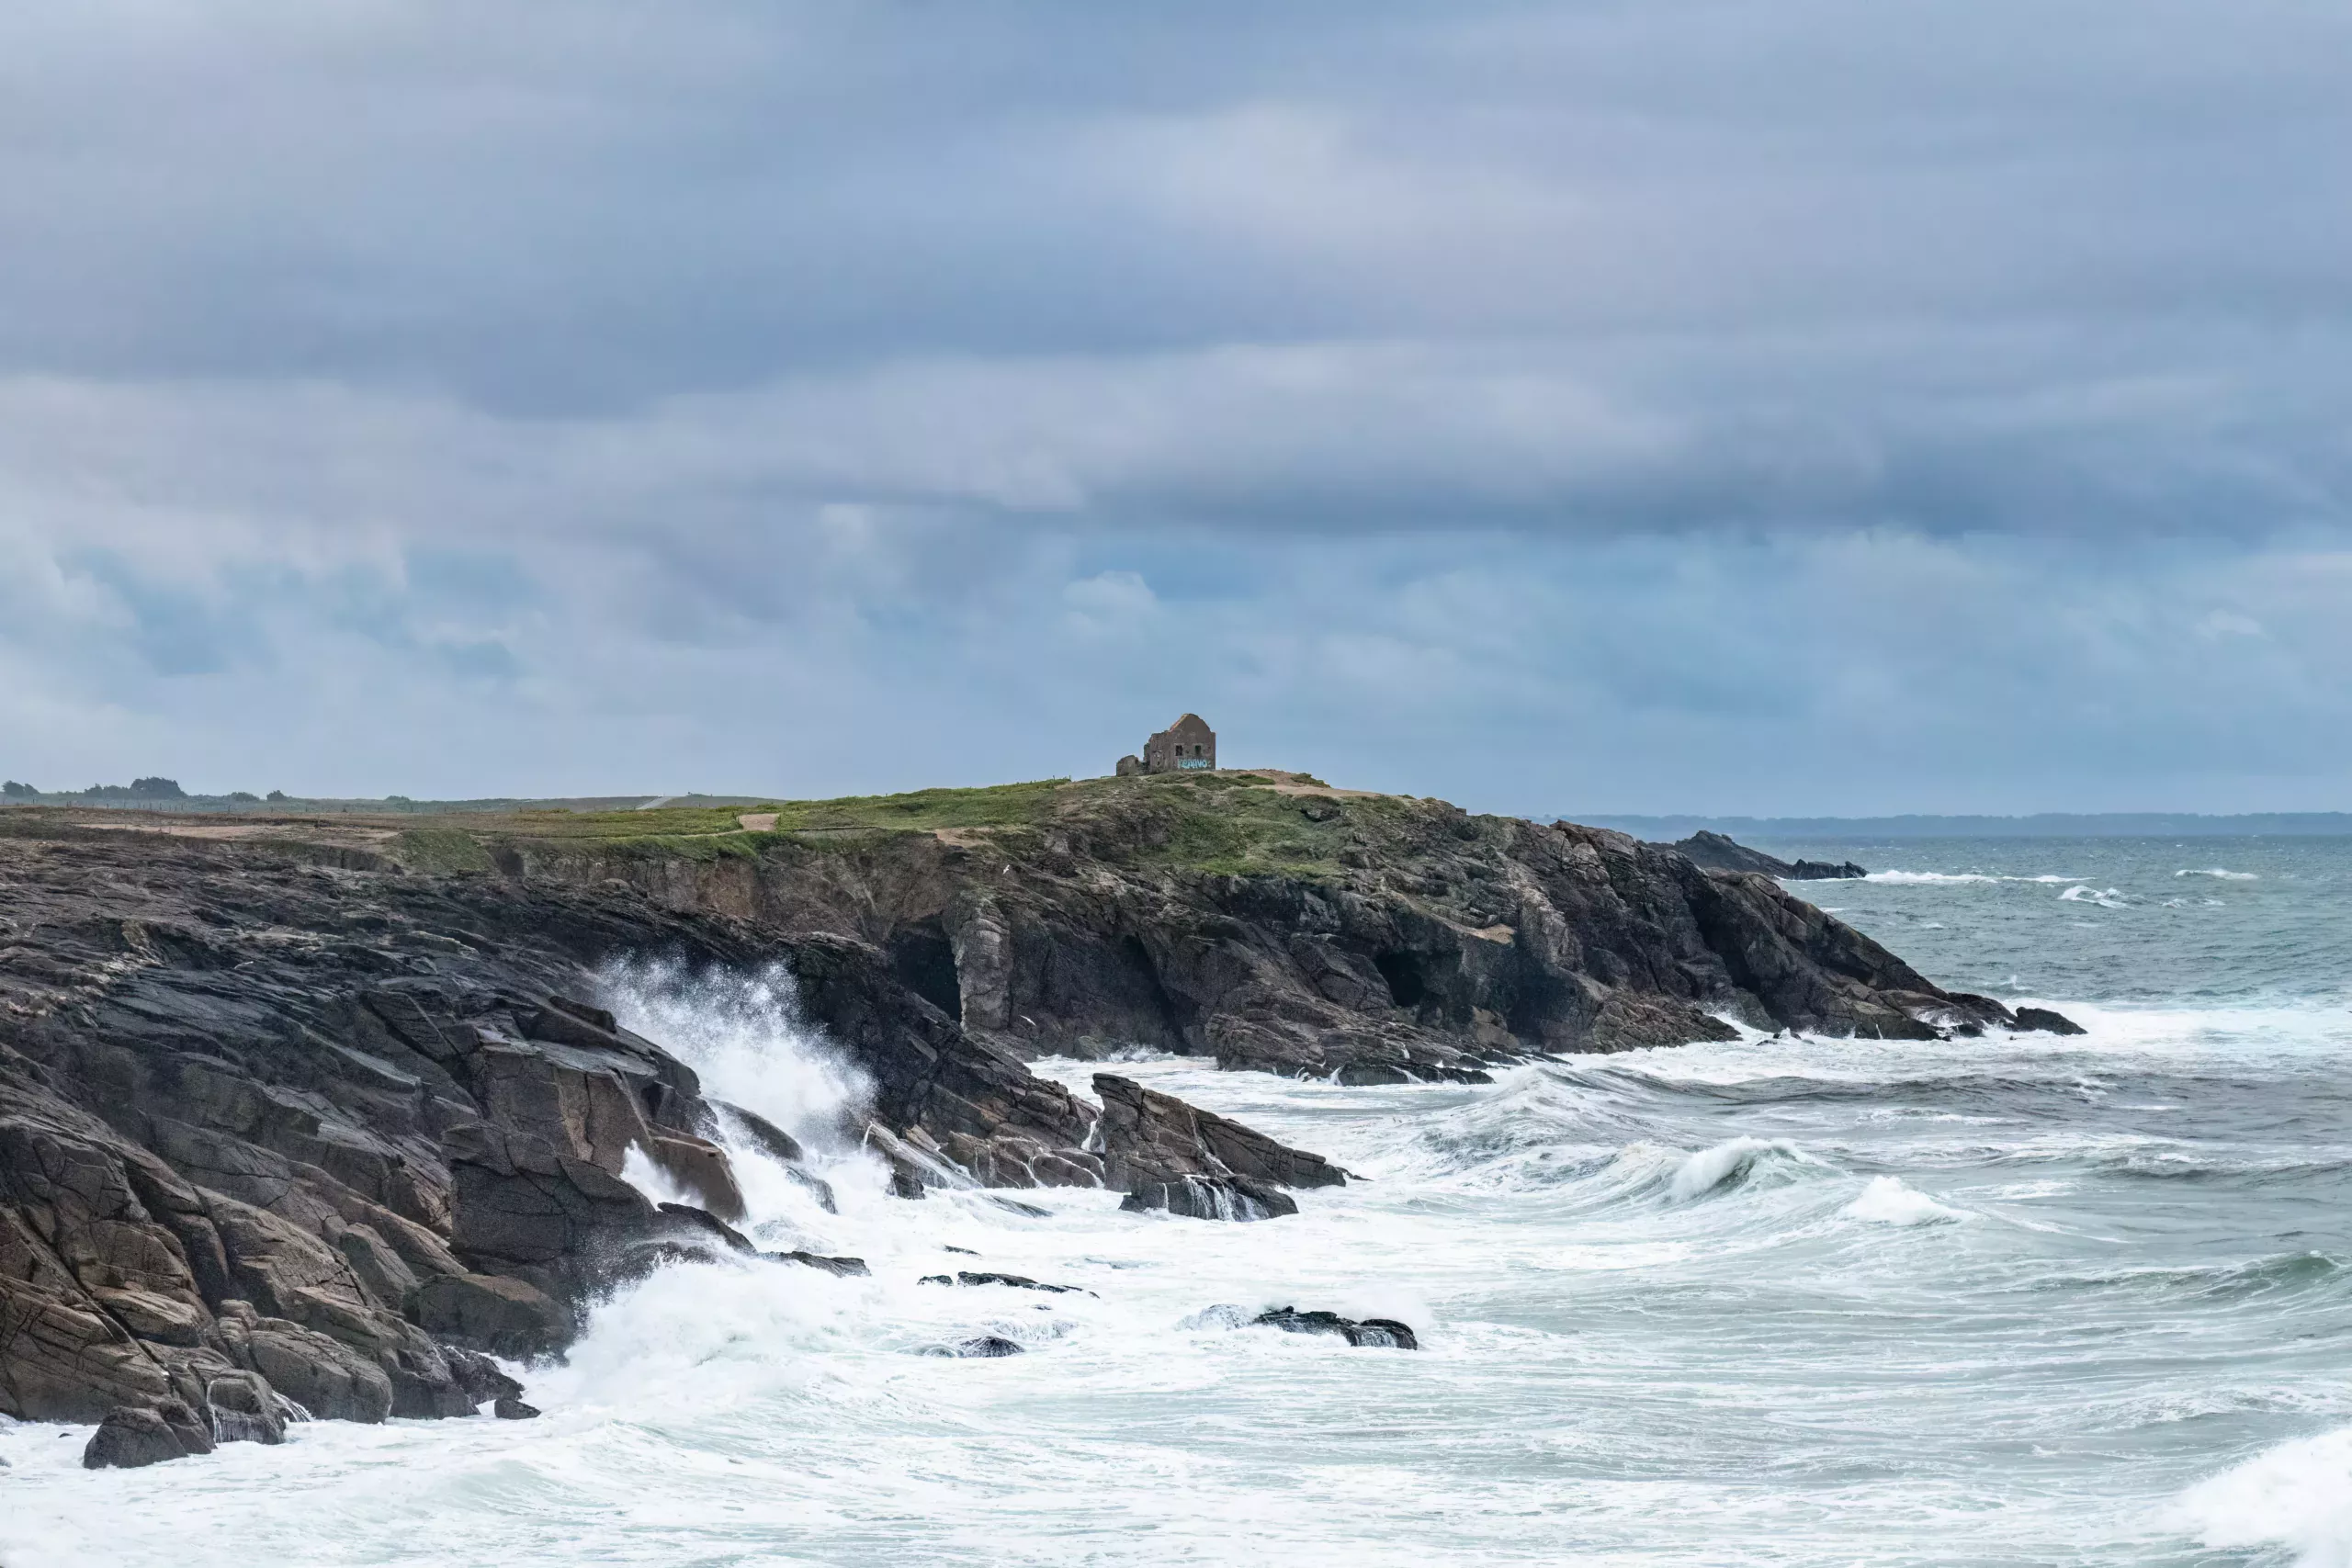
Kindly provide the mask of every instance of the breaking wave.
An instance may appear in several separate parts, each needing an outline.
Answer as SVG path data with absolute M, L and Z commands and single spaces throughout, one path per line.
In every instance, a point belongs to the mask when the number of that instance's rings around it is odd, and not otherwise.
M 2221 1550 L 2281 1546 L 2294 1552 L 2300 1568 L 2352 1568 L 2352 1427 L 2319 1436 L 2280 1444 L 2235 1467 L 2188 1488 L 2170 1511 L 2169 1524 L 2199 1537 L 2206 1548 Z

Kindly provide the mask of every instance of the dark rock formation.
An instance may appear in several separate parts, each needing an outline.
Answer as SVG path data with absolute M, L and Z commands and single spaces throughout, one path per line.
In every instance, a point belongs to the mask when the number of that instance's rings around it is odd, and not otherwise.
M 1300 1312 L 1291 1306 L 1263 1312 L 1250 1321 L 1255 1325 L 1276 1327 L 1290 1333 L 1330 1335 L 1345 1338 L 1351 1347 L 1419 1349 L 1417 1336 L 1409 1326 L 1396 1320 L 1379 1318 L 1351 1320 L 1332 1313 L 1321 1311 Z
M 2082 1035 L 2088 1032 L 2056 1010 L 2022 1006 L 2015 1010 L 2015 1029 L 2021 1032 L 2047 1032 L 2061 1035 Z
M 495 1418 L 503 1420 L 516 1420 L 536 1418 L 542 1414 L 540 1410 L 517 1397 L 507 1396 L 497 1399 L 492 1410 Z
M 1792 863 L 1741 844 L 1724 835 L 1702 829 L 1670 846 L 1704 869 L 1752 873 L 1789 880 L 1859 879 L 1868 874 L 1864 868 L 1854 863 L 1826 863 L 1801 859 Z
M 1097 1074 L 1092 1082 L 1103 1107 L 1098 1134 L 1106 1184 L 1128 1193 L 1121 1207 L 1133 1211 L 1159 1209 L 1198 1218 L 1253 1220 L 1296 1213 L 1296 1204 L 1279 1188 L 1344 1185 L 1345 1174 L 1318 1156 L 1288 1147 L 1251 1129 L 1116 1075 Z
M 135 1468 L 213 1451 L 211 1437 L 185 1404 L 168 1399 L 154 1406 L 124 1406 L 109 1411 L 84 1450 L 84 1468 Z
M 1288 1187 L 1307 1188 L 1345 1185 L 1346 1174 L 1317 1155 L 1288 1147 L 1240 1123 L 1194 1107 L 1178 1098 L 1114 1075 L 1096 1073 L 1091 1082 L 1103 1105 L 1099 1134 L 1106 1183 L 1129 1191 L 1138 1180 L 1164 1180 L 1180 1174 L 1232 1175 Z

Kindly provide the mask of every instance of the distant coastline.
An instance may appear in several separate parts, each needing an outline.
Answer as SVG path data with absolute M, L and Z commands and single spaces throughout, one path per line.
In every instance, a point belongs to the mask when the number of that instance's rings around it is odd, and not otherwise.
M 1622 831 L 1653 842 L 1677 840 L 1705 829 L 1742 840 L 1837 840 L 2018 837 L 2153 837 L 2352 836 L 2352 812 L 2328 812 L 2213 815 L 2181 813 L 2043 813 L 2023 816 L 1911 814 L 1864 818 L 1581 814 L 1573 811 L 1537 815 L 1537 820 L 1566 819 Z

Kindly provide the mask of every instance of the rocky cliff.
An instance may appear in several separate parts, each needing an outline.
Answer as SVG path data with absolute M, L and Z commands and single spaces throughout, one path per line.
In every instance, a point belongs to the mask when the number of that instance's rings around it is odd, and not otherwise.
M 1016 1055 L 1089 1054 L 1136 1043 L 1215 1058 L 1221 1066 L 1367 1081 L 1468 1075 L 1535 1054 L 1600 1051 L 1729 1037 L 1724 1016 L 1758 1026 L 1905 1039 L 2014 1021 L 1995 1001 L 1941 991 L 1882 946 L 1758 875 L 1711 871 L 1676 851 L 1602 829 L 1471 815 L 1442 802 L 1339 791 L 1289 773 L 1223 773 L 1106 780 L 780 807 L 715 821 L 704 835 L 656 835 L 628 820 L 555 833 L 482 828 L 475 853 L 525 883 L 625 881 L 664 908 L 722 911 L 784 931 L 848 932 L 886 951 L 901 977 L 976 1034 Z
M 1024 1057 L 1142 1043 L 1245 1067 L 1367 1079 L 1468 1075 L 1522 1055 L 1724 1037 L 1717 1013 L 1768 1025 L 1911 1038 L 2018 1021 L 1989 999 L 1943 993 L 1866 938 L 1755 875 L 1717 873 L 1612 832 L 1468 816 L 1442 803 L 1344 794 L 1281 774 L 1046 785 L 734 812 L 399 822 L 122 820 L 31 808 L 0 811 L 0 1414 L 111 1423 L 93 1454 L 166 1456 L 216 1437 L 268 1435 L 293 1411 L 357 1419 L 461 1415 L 520 1392 L 483 1353 L 522 1358 L 560 1348 L 598 1291 L 671 1257 L 752 1250 L 729 1146 L 798 1160 L 784 1132 L 707 1095 L 691 1068 L 598 1007 L 593 976 L 613 959 L 657 956 L 691 969 L 784 965 L 808 1021 L 858 1063 L 874 1088 L 854 1128 L 909 1198 L 939 1185 L 1112 1186 L 1136 1205 L 1233 1220 L 1282 1214 L 1295 1190 L 1346 1179 L 1326 1162 L 1112 1074 L 1096 1078 L 1101 1110 L 1028 1071 Z M 654 1202 L 627 1173 L 639 1157 L 695 1202 Z M 778 1253 L 775 1266 L 853 1269 L 853 1261 Z

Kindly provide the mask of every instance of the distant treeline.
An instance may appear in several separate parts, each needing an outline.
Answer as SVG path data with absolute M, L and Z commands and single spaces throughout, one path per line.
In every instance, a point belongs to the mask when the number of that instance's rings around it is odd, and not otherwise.
M 1739 839 L 1826 840 L 2034 837 L 2352 836 L 2352 813 L 2331 812 L 2216 815 L 2173 813 L 2036 814 L 2028 816 L 1952 815 L 1909 815 L 1867 818 L 1727 817 L 1591 815 L 1570 812 L 1558 815 L 1587 825 L 1611 829 L 1651 841 L 1675 841 L 1704 829 Z

